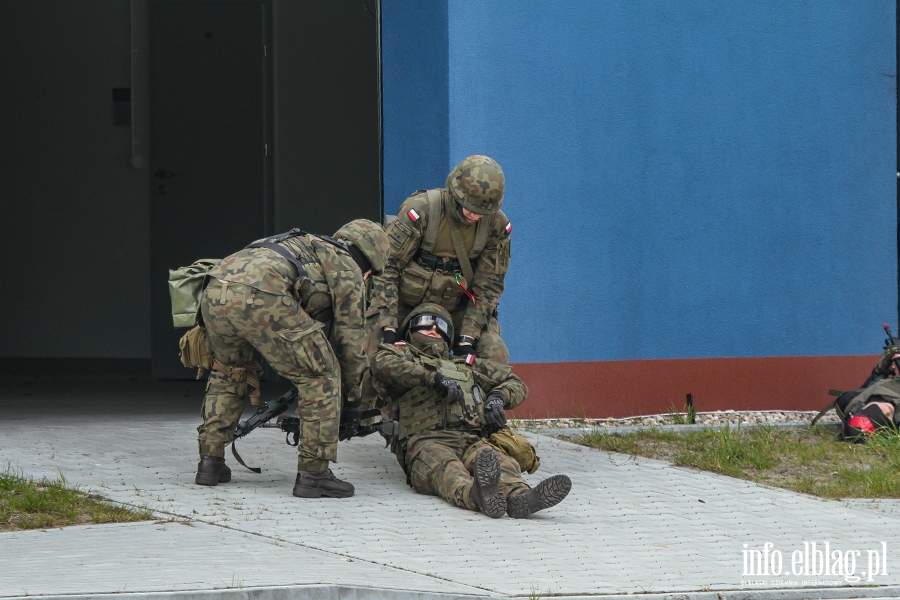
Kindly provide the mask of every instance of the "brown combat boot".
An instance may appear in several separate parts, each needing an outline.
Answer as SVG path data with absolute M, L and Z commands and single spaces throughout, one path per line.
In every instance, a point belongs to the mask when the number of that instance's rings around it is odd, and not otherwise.
M 353 485 L 338 479 L 334 476 L 331 470 L 328 469 L 322 473 L 317 474 L 303 473 L 298 473 L 296 479 L 292 494 L 296 497 L 307 498 L 318 498 L 322 497 L 335 498 L 345 498 L 353 496 L 355 489 Z
M 499 491 L 500 469 L 499 457 L 493 449 L 488 447 L 480 449 L 474 461 L 474 480 L 470 495 L 471 502 L 476 505 L 480 511 L 492 518 L 499 518 L 505 513 L 507 509 L 505 496 Z
M 569 477 L 565 475 L 556 475 L 541 481 L 536 487 L 518 495 L 507 498 L 507 514 L 514 518 L 524 518 L 538 511 L 554 506 L 563 500 L 571 490 L 572 483 Z
M 204 455 L 198 464 L 197 473 L 195 479 L 195 483 L 200 485 L 215 486 L 219 483 L 227 483 L 231 481 L 231 470 L 225 463 L 224 457 L 216 457 Z

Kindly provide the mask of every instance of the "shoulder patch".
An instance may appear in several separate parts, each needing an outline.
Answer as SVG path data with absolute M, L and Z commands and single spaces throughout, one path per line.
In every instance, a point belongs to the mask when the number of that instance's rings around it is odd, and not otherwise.
M 506 233 L 509 234 L 510 234 L 512 230 L 512 226 L 511 222 L 508 222 L 505 228 Z
M 407 213 L 407 214 L 412 221 L 415 222 L 420 218 L 419 214 L 413 209 L 410 209 Z
M 406 342 L 402 341 L 398 341 L 394 343 L 394 346 L 400 347 L 404 347 L 408 344 Z
M 470 365 L 474 364 L 475 359 L 475 355 L 473 354 L 469 354 L 465 360 L 466 364 L 472 366 Z

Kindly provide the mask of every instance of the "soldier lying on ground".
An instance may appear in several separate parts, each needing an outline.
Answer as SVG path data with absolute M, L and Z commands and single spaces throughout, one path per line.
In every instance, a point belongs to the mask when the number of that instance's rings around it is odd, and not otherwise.
M 383 268 L 388 244 L 382 228 L 371 221 L 355 220 L 337 232 L 337 240 L 296 230 L 256 242 L 223 260 L 210 274 L 212 280 L 202 296 L 201 309 L 214 362 L 202 408 L 203 423 L 198 429 L 200 460 L 195 481 L 202 486 L 230 482 L 231 472 L 224 462 L 224 447 L 231 442 L 251 383 L 258 389 L 259 363 L 252 362 L 255 348 L 277 372 L 299 388 L 298 408 L 302 431 L 298 447 L 298 469 L 293 495 L 300 497 L 348 497 L 354 494 L 354 486 L 336 478 L 328 467 L 336 459 L 342 394 L 346 398 L 347 424 L 359 423 L 359 385 L 368 361 L 364 353 L 365 278 Z M 323 332 L 324 324 L 331 322 L 333 348 Z
M 900 357 L 900 350 L 892 344 L 885 349 L 881 358 L 862 388 L 842 395 L 836 402 L 840 402 L 843 397 L 848 399 L 843 409 L 845 417 L 842 428 L 842 438 L 853 441 L 863 441 L 866 435 L 882 429 L 897 429 L 900 424 L 900 380 L 893 363 Z
M 473 354 L 502 363 L 508 362 L 508 350 L 502 339 L 495 311 L 504 287 L 504 280 L 510 264 L 510 234 L 513 227 L 501 209 L 505 179 L 502 168 L 489 157 L 476 155 L 462 160 L 448 176 L 445 188 L 417 191 L 402 204 L 397 218 L 387 229 L 391 249 L 383 274 L 374 278 L 374 286 L 378 301 L 374 304 L 381 309 L 379 329 L 384 328 L 384 342 L 393 343 L 397 338 L 397 326 L 413 308 L 424 302 L 437 303 L 450 312 L 458 337 L 450 342 L 455 355 Z
M 424 304 L 412 310 L 400 328 L 407 341 L 381 345 L 372 360 L 373 375 L 393 414 L 401 423 L 401 433 L 393 442 L 393 449 L 407 476 L 408 483 L 419 493 L 438 495 L 454 505 L 482 512 L 495 519 L 507 513 L 510 517 L 521 518 L 560 503 L 571 489 L 571 480 L 565 475 L 551 476 L 532 489 L 522 478 L 520 465 L 512 458 L 494 449 L 485 438 L 490 432 L 504 427 L 506 423 L 504 408 L 514 408 L 526 400 L 527 388 L 507 365 L 473 356 L 449 358 L 449 344 L 454 335 L 449 313 L 438 305 Z

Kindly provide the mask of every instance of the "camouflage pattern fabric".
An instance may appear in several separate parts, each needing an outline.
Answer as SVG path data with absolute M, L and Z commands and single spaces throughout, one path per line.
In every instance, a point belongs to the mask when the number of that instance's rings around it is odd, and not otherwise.
M 480 447 L 490 446 L 484 438 L 482 428 L 468 429 L 442 430 L 438 428 L 416 434 L 408 440 L 405 446 L 395 443 L 393 449 L 412 486 L 420 493 L 438 495 L 454 505 L 473 509 L 468 496 L 473 480 L 469 469 Z M 381 344 L 372 359 L 372 371 L 377 389 L 383 397 L 396 399 L 415 387 L 432 385 L 435 372 L 424 366 L 419 358 L 404 344 L 395 345 Z M 486 394 L 498 390 L 506 400 L 505 408 L 511 409 L 520 405 L 527 397 L 527 386 L 512 371 L 508 365 L 476 357 L 471 367 L 476 382 Z M 499 452 L 501 460 L 501 489 L 507 496 L 521 493 L 530 488 L 522 477 L 518 462 Z M 450 359 L 446 344 L 438 344 L 441 348 L 440 358 Z M 396 407 L 388 406 L 389 411 Z
M 492 315 L 501 297 L 510 260 L 510 238 L 511 226 L 507 217 L 500 209 L 485 218 L 490 220 L 490 227 L 487 241 L 483 250 L 474 261 L 474 280 L 467 286 L 475 299 L 474 303 L 459 289 L 459 306 L 452 311 L 455 322 L 457 310 L 463 315 L 456 324 L 457 335 L 465 335 L 478 340 L 483 334 L 492 333 L 499 338 L 499 325 L 494 329 L 491 324 Z M 426 193 L 417 193 L 406 200 L 401 207 L 397 219 L 390 224 L 387 231 L 391 248 L 384 271 L 376 277 L 373 286 L 373 296 L 377 297 L 376 304 L 382 306 L 382 325 L 396 328 L 401 320 L 401 311 L 407 312 L 414 307 L 400 303 L 398 288 L 402 272 L 419 252 L 428 223 L 428 202 Z M 494 352 L 489 349 L 499 347 L 499 343 L 495 340 L 485 343 L 486 357 L 502 362 L 509 356 L 504 344 L 501 350 Z M 459 228 L 465 235 L 467 228 L 474 229 L 476 224 L 460 224 Z M 438 239 L 436 246 L 453 246 L 448 240 Z M 443 210 L 442 221 L 453 217 Z M 442 190 L 443 198 L 447 199 L 447 190 Z M 434 273 L 422 265 L 424 272 Z M 450 251 L 451 258 L 460 259 Z
M 489 157 L 481 155 L 475 155 L 466 158 L 453 169 L 447 178 L 446 187 L 455 201 L 472 212 L 484 215 L 490 215 L 499 208 L 502 203 L 505 184 L 505 176 L 499 164 Z
M 365 300 L 362 276 L 349 253 L 311 236 L 300 236 L 281 243 L 296 255 L 307 271 L 307 276 L 298 280 L 295 267 L 275 252 L 261 248 L 245 249 L 226 258 L 212 273 L 213 279 L 202 297 L 201 308 L 213 357 L 227 365 L 241 367 L 251 362 L 255 348 L 280 375 L 291 381 L 299 390 L 298 412 L 303 426 L 298 450 L 298 471 L 321 472 L 336 458 L 339 419 L 342 394 L 353 402 L 360 397 L 360 384 L 368 363 L 365 354 Z M 246 382 L 237 382 L 214 370 L 210 376 L 202 411 L 204 423 L 198 429 L 201 455 L 224 456 L 224 446 L 230 443 L 248 393 Z M 322 331 L 325 320 L 332 322 L 331 346 Z
M 476 454 L 482 447 L 492 447 L 477 434 L 461 431 L 444 430 L 424 432 L 416 435 L 409 440 L 406 455 L 406 467 L 411 485 L 418 493 L 436 495 L 457 506 L 477 510 L 470 497 L 473 480 L 472 468 Z M 514 459 L 501 452 L 497 452 L 500 460 L 501 471 L 499 489 L 507 497 L 523 493 L 530 488 L 521 476 L 521 468 Z

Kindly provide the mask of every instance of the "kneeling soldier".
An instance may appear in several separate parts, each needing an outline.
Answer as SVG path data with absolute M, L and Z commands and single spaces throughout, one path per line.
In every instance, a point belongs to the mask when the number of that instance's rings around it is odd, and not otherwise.
M 368 364 L 365 354 L 365 279 L 383 268 L 389 243 L 381 227 L 367 220 L 355 220 L 341 229 L 337 240 L 296 230 L 256 242 L 223 260 L 210 274 L 212 280 L 202 296 L 201 309 L 214 362 L 202 408 L 203 423 L 198 429 L 200 460 L 195 482 L 203 486 L 231 481 L 231 472 L 224 462 L 224 447 L 232 441 L 250 384 L 258 389 L 250 396 L 258 396 L 259 365 L 252 361 L 255 348 L 279 374 L 299 388 L 298 411 L 302 429 L 298 447 L 298 473 L 292 494 L 299 497 L 348 497 L 354 494 L 354 486 L 335 477 L 327 466 L 336 459 L 342 394 L 347 399 L 344 409 L 357 413 L 345 415 L 348 425 L 359 424 L 359 383 Z M 333 349 L 322 328 L 330 322 Z
M 527 388 L 507 365 L 469 355 L 465 358 L 450 358 L 449 345 L 454 338 L 450 313 L 436 304 L 423 304 L 413 310 L 400 328 L 407 341 L 381 345 L 372 360 L 373 375 L 390 405 L 389 411 L 400 421 L 400 434 L 394 441 L 393 449 L 413 488 L 420 493 L 438 495 L 454 505 L 480 511 L 495 519 L 505 514 L 519 519 L 558 503 L 569 493 L 571 482 L 566 475 L 557 475 L 543 481 L 533 489 L 522 479 L 520 465 L 512 458 L 495 450 L 484 438 L 493 430 L 501 429 L 507 423 L 504 408 L 514 408 L 526 400 Z

